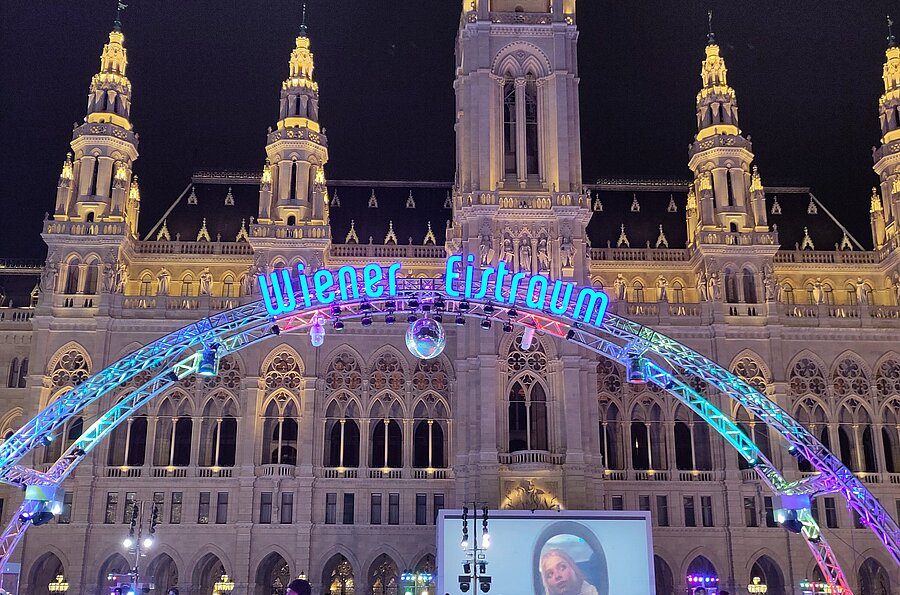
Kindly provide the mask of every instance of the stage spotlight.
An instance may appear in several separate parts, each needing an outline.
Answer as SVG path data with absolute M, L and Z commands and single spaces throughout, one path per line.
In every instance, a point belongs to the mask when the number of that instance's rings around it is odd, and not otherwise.
M 341 314 L 342 310 L 340 306 L 338 305 L 334 305 L 331 309 L 331 314 L 334 316 L 338 316 Z
M 435 312 L 432 317 L 435 322 L 442 323 L 443 321 L 443 316 L 441 312 Z
M 363 302 L 360 306 L 360 310 L 364 312 L 370 311 L 371 309 L 371 304 L 368 302 Z
M 466 323 L 465 317 L 460 314 L 458 314 L 455 319 L 455 324 L 461 326 L 465 325 Z
M 408 307 L 411 309 L 417 309 L 419 306 L 419 302 L 417 298 L 418 297 L 412 297 L 412 298 L 408 300 Z
M 407 322 L 411 324 L 412 323 L 416 322 L 418 318 L 416 314 L 417 313 L 411 312 L 407 317 Z
M 513 319 L 518 317 L 518 313 L 516 309 L 513 307 L 514 308 L 510 308 L 507 312 L 508 317 L 509 315 L 509 318 Z
M 333 329 L 336 331 L 340 331 L 344 330 L 345 326 L 343 322 L 339 319 L 334 321 L 333 325 Z
M 461 311 L 466 311 L 470 309 L 470 305 L 469 302 L 464 300 L 465 301 L 460 302 L 458 308 Z
M 481 322 L 480 327 L 485 330 L 490 330 L 492 326 L 492 323 L 490 319 L 486 318 Z
M 373 321 L 371 317 L 368 314 L 363 317 L 361 321 L 361 325 L 364 327 L 368 327 L 372 325 Z
M 574 339 L 576 334 L 574 329 L 569 329 L 566 335 L 566 340 L 570 340 Z
M 437 296 L 434 301 L 434 307 L 438 309 L 444 309 L 445 307 L 445 301 L 443 297 L 441 296 Z
M 796 519 L 788 519 L 783 522 L 782 525 L 785 529 L 792 533 L 799 534 L 801 533 L 803 526 L 802 522 Z
M 45 446 L 49 446 L 53 441 L 55 437 L 51 434 L 46 434 L 41 437 L 42 442 Z
M 507 322 L 503 324 L 502 328 L 503 332 L 507 333 L 511 333 L 513 330 L 513 325 L 509 322 Z
M 396 322 L 396 318 L 393 312 L 389 312 L 389 313 L 385 315 L 385 323 L 391 325 L 389 324 L 393 324 Z
M 276 324 L 271 327 L 270 331 L 273 335 L 278 336 L 280 335 L 281 329 L 279 325 Z
M 422 304 L 421 302 L 421 310 L 424 312 L 429 312 L 431 311 L 433 307 L 431 303 L 427 302 L 423 302 Z
M 177 382 L 179 379 L 178 374 L 173 371 L 169 371 L 164 375 L 164 379 L 170 382 Z
M 396 301 L 394 300 L 389 300 L 385 302 L 385 308 L 388 310 L 395 310 L 396 308 Z
M 204 346 L 197 369 L 198 375 L 209 377 L 216 376 L 218 372 L 218 359 L 217 352 L 219 345 L 214 343 Z
M 495 311 L 495 310 L 494 306 L 490 303 L 488 303 L 484 308 L 484 313 L 488 315 L 492 315 Z
M 325 330 L 323 318 L 320 314 L 314 317 L 309 333 L 310 333 L 310 340 L 313 347 L 319 347 L 323 344 L 325 336 Z
M 633 384 L 647 384 L 645 367 L 646 365 L 646 360 L 640 356 L 636 355 L 630 357 L 626 363 L 626 374 L 627 382 Z
M 521 348 L 523 351 L 527 351 L 531 348 L 533 341 L 535 333 L 535 329 L 531 326 L 526 327 L 521 340 Z

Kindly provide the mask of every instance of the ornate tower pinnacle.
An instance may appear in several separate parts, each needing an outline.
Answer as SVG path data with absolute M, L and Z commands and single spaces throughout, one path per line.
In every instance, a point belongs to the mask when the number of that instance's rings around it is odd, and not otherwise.
M 270 128 L 267 136 L 266 159 L 260 181 L 258 221 L 251 225 L 250 234 L 254 250 L 264 254 L 277 243 L 282 251 L 289 244 L 298 249 L 306 261 L 317 260 L 321 262 L 324 249 L 330 242 L 328 195 L 324 167 L 328 160 L 327 138 L 319 121 L 319 90 L 314 78 L 314 59 L 304 3 L 300 28 L 288 61 L 288 75 L 281 85 L 278 120 L 274 130 Z
M 879 117 L 881 132 L 881 146 L 873 151 L 874 170 L 880 179 L 881 192 L 884 202 L 883 223 L 885 240 L 891 239 L 899 233 L 900 221 L 900 155 L 896 154 L 900 146 L 900 49 L 892 32 L 893 20 L 887 16 L 888 33 L 883 72 L 884 91 L 879 101 Z
M 694 234 L 704 231 L 751 232 L 768 232 L 764 190 L 758 176 L 754 178 L 750 166 L 754 157 L 749 139 L 744 137 L 740 128 L 736 93 L 727 83 L 727 68 L 712 30 L 710 13 L 710 27 L 701 68 L 701 87 L 696 100 L 697 133 L 694 141 L 689 147 L 689 166 L 695 175 L 694 190 L 698 204 L 696 224 L 689 222 L 690 232 Z
M 126 6 L 120 3 L 115 24 L 101 53 L 100 68 L 91 80 L 84 123 L 74 129 L 71 145 L 75 158 L 71 165 L 68 184 L 59 183 L 54 219 L 60 220 L 88 220 L 118 222 L 124 221 L 126 205 L 133 164 L 138 155 L 137 147 L 138 141 L 130 120 L 132 87 L 125 73 L 128 63 L 119 13 Z

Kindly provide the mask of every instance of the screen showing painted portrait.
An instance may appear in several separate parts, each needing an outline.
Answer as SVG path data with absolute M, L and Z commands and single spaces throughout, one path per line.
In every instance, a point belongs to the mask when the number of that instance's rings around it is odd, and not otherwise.
M 438 564 L 443 570 L 438 593 L 477 595 L 484 593 L 476 574 L 491 576 L 489 595 L 652 595 L 654 582 L 650 521 L 649 512 L 571 511 L 490 511 L 489 516 L 490 545 L 486 550 L 472 551 L 476 539 L 481 547 L 482 514 L 468 516 L 469 549 L 462 548 L 463 523 L 461 511 L 445 510 L 439 517 Z M 471 583 L 463 585 L 465 576 L 471 576 Z

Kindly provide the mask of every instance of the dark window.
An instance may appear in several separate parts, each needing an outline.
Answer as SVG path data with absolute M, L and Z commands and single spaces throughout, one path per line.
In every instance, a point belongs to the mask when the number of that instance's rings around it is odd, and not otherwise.
M 63 502 L 61 514 L 57 518 L 57 522 L 60 524 L 70 524 L 71 520 L 73 500 L 73 493 L 65 490 L 63 497 Z M 2 517 L 2 512 L 0 512 L 0 517 Z M 0 505 L 0 509 L 2 509 L 2 505 Z
M 896 500 L 895 499 L 896 518 L 900 520 L 900 499 Z
M 824 498 L 825 506 L 825 512 L 826 528 L 838 528 L 838 523 L 835 503 L 835 499 L 831 497 Z
M 271 524 L 272 518 L 273 492 L 262 492 L 260 498 L 259 523 L 262 524 Z
M 198 524 L 209 524 L 210 502 L 210 492 L 200 492 L 199 496 L 198 515 Z
M 116 522 L 116 514 L 118 503 L 118 492 L 108 492 L 106 502 L 105 520 L 103 521 L 107 524 L 111 524 Z
M 614 511 L 620 511 L 624 510 L 624 496 L 620 495 L 613 495 L 611 498 L 611 509 Z
M 516 95 L 515 82 L 511 77 L 507 77 L 504 82 L 503 91 L 503 104 L 504 124 L 503 128 L 504 150 L 504 170 L 505 174 L 516 174 L 517 170 L 516 155 L 517 157 L 517 120 Z
M 124 512 L 123 519 L 123 523 L 128 524 L 132 522 L 134 512 L 136 504 L 136 492 L 126 492 Z
M 683 496 L 684 520 L 685 527 L 696 527 L 696 521 L 694 501 L 693 496 Z
M 387 424 L 380 421 L 376 423 L 373 431 L 372 446 L 372 467 L 377 468 L 402 468 L 403 464 L 402 458 L 403 446 L 402 432 L 400 426 L 396 420 L 389 420 Z M 385 426 L 387 426 L 387 448 L 385 448 Z
M 525 111 L 526 169 L 528 175 L 536 175 L 539 173 L 538 162 L 538 107 L 537 84 L 533 76 L 530 75 L 526 77 L 526 84 L 524 89 Z
M 326 493 L 326 501 L 325 524 L 336 524 L 336 509 L 337 493 Z
M 18 358 L 14 358 L 10 364 L 9 368 L 8 377 L 7 388 L 16 388 L 18 381 Z
M 173 492 L 172 497 L 170 511 L 170 524 L 181 524 L 182 510 L 183 496 L 182 492 Z
M 859 529 L 864 528 L 859 513 L 855 509 L 851 509 L 852 516 L 853 520 L 853 524 L 854 528 Z
M 389 493 L 389 503 L 388 524 L 393 525 L 398 525 L 400 521 L 400 493 Z
M 433 501 L 434 506 L 433 515 L 433 521 L 436 526 L 437 523 L 437 518 L 440 510 L 444 509 L 445 503 L 445 499 L 444 494 L 434 494 Z
M 190 462 L 192 450 L 191 444 L 192 438 L 192 419 L 188 417 L 182 417 L 177 419 L 175 426 L 175 437 L 174 454 L 172 464 L 174 466 L 188 466 Z
M 154 492 L 153 497 L 153 506 L 156 508 L 158 517 L 157 516 L 158 522 L 163 522 L 161 515 L 164 508 L 164 504 L 165 496 L 164 492 Z
M 713 527 L 714 523 L 711 496 L 701 496 L 701 518 L 703 527 Z
M 669 527 L 669 521 L 667 495 L 656 495 L 657 519 L 657 524 L 661 527 Z
M 811 515 L 818 524 L 820 522 L 819 503 L 818 499 L 812 498 L 810 502 L 811 506 Z
M 758 527 L 758 520 L 756 506 L 755 497 L 744 497 L 744 506 L 745 526 L 750 527 Z
M 294 496 L 293 492 L 283 492 L 281 495 L 280 520 L 280 524 L 292 524 L 293 520 L 293 512 Z
M 765 522 L 766 527 L 777 527 L 777 523 L 775 519 L 773 502 L 773 498 L 770 496 L 764 496 L 764 500 Z
M 418 525 L 423 525 L 427 524 L 427 494 L 418 493 L 416 494 L 415 523 Z
M 354 524 L 354 502 L 355 498 L 353 493 L 345 493 L 343 496 L 343 513 L 342 524 Z
M 228 500 L 228 492 L 219 492 L 217 495 L 216 524 L 227 524 Z
M 370 524 L 375 525 L 380 525 L 382 522 L 382 494 L 378 493 L 371 493 L 370 510 Z
M 639 495 L 639 510 L 644 511 L 651 511 L 650 504 L 650 495 Z

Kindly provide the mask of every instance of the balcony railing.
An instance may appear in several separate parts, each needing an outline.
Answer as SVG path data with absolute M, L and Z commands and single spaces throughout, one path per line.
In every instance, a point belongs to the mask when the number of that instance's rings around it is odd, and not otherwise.
M 135 250 L 137 254 L 145 254 L 150 255 L 161 254 L 182 255 L 249 256 L 253 254 L 252 247 L 247 242 L 196 242 L 174 241 L 140 241 L 135 243 Z
M 635 471 L 634 477 L 636 481 L 669 481 L 669 472 L 666 470 L 642 470 L 640 471 Z
M 233 468 L 207 467 L 200 467 L 196 469 L 196 477 L 205 478 L 229 478 L 233 476 Z
M 774 257 L 774 263 L 779 264 L 848 264 L 852 265 L 869 264 L 877 264 L 881 259 L 877 252 L 847 251 L 779 250 Z
M 511 453 L 499 453 L 499 460 L 500 464 L 512 465 L 521 464 L 533 464 L 560 465 L 565 463 L 565 455 L 543 451 L 524 450 Z
M 278 464 L 265 464 L 257 467 L 257 475 L 263 477 L 295 477 L 296 473 L 296 465 Z
M 329 249 L 329 257 L 338 259 L 345 258 L 388 259 L 446 259 L 447 253 L 445 246 L 429 245 L 391 245 L 369 244 L 332 244 Z
M 690 260 L 690 251 L 686 249 L 628 248 L 613 248 L 592 248 L 590 252 L 591 260 L 596 261 L 639 262 L 686 262 Z

